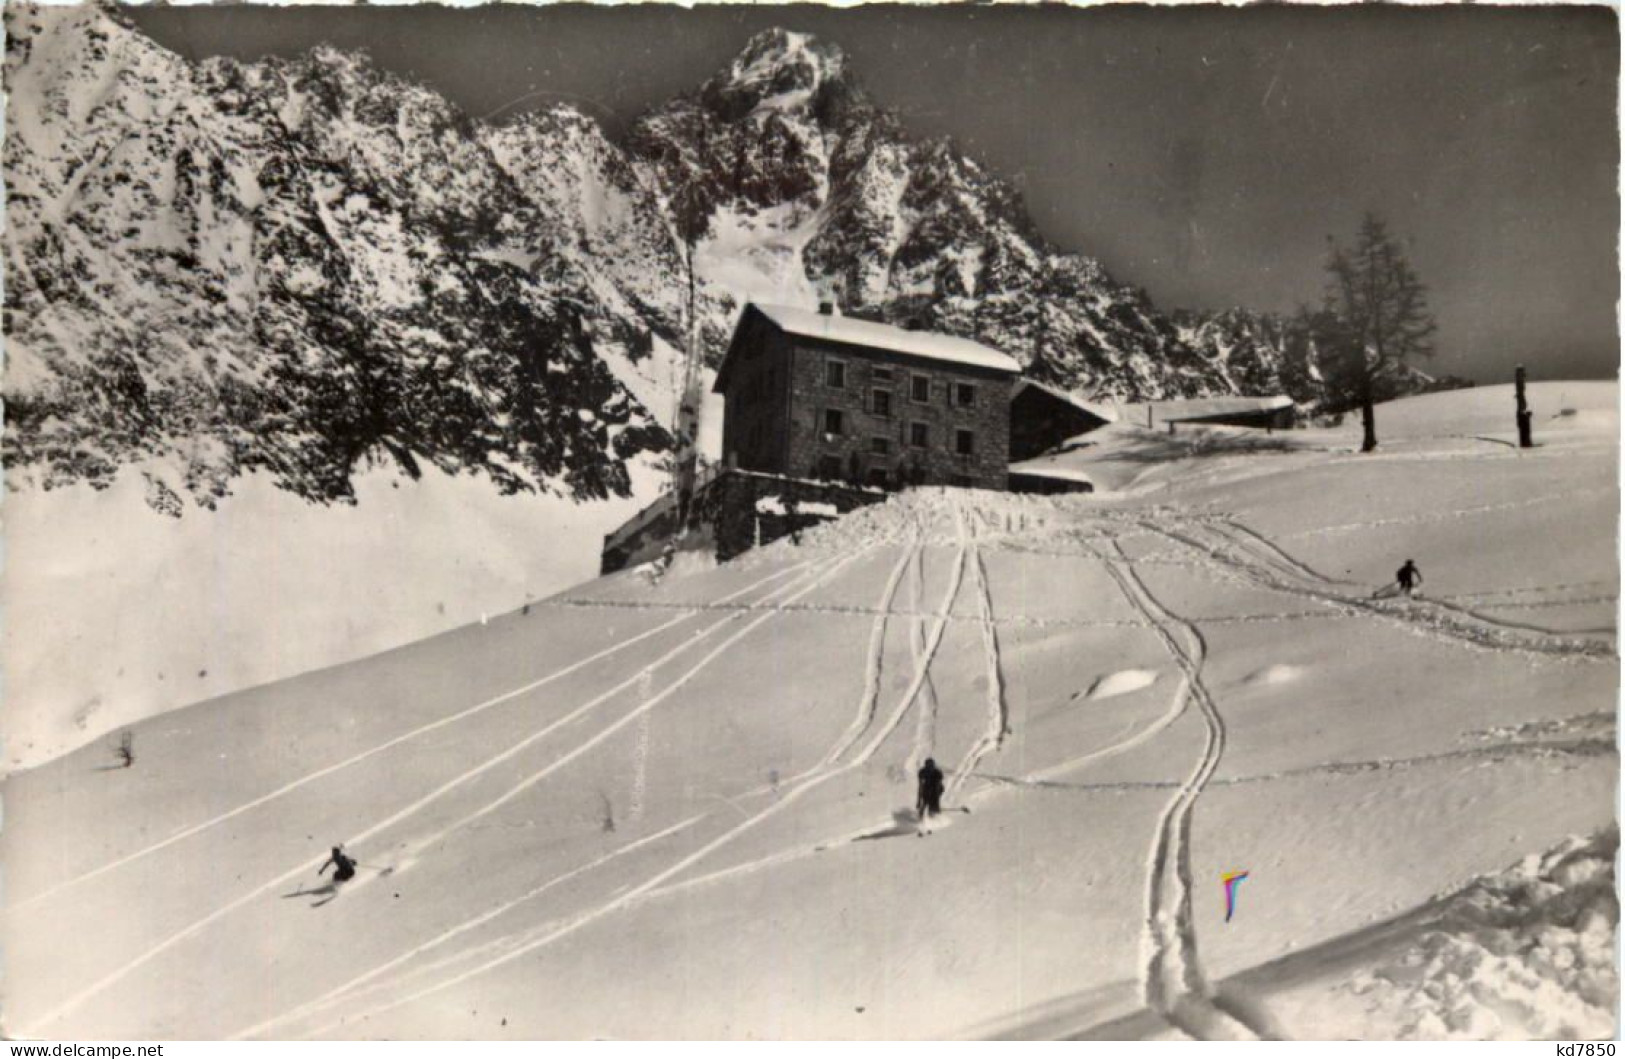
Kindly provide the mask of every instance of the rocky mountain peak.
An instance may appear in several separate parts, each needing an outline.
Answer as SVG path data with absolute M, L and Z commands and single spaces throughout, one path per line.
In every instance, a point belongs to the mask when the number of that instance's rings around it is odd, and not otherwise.
M 727 67 L 704 84 L 700 94 L 713 110 L 730 119 L 761 110 L 794 110 L 814 105 L 831 89 L 844 83 L 848 64 L 841 48 L 807 34 L 776 27 L 754 35 Z

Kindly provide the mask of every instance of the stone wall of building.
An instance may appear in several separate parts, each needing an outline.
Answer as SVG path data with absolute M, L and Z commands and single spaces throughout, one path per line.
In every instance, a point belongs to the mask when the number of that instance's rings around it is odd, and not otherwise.
M 885 491 L 793 477 L 737 472 L 723 474 L 696 505 L 695 517 L 710 526 L 716 539 L 716 558 L 723 562 L 761 544 L 767 544 L 826 520 L 822 515 L 759 513 L 758 501 L 773 496 L 787 512 L 811 504 L 830 505 L 839 515 L 886 499 Z
M 717 561 L 726 561 L 758 545 L 769 543 L 827 520 L 825 516 L 806 513 L 806 505 L 824 505 L 841 514 L 884 500 L 887 495 L 883 490 L 748 471 L 723 469 L 699 487 L 692 502 L 688 525 L 690 534 L 713 539 Z M 607 574 L 655 559 L 674 536 L 676 505 L 669 505 L 632 532 L 619 531 L 606 537 L 599 573 Z M 777 498 L 776 511 L 758 512 L 758 502 L 768 497 Z
M 1009 406 L 1013 379 L 1009 374 L 866 348 L 857 348 L 796 337 L 790 374 L 788 475 L 828 480 L 835 478 L 874 484 L 935 484 L 1005 490 L 1009 451 Z M 829 411 L 840 412 L 840 434 L 825 430 Z M 958 431 L 970 432 L 971 453 L 958 452 Z M 830 364 L 841 364 L 842 386 L 833 383 Z M 970 403 L 959 403 L 960 387 L 970 387 Z M 923 391 L 916 389 L 916 379 L 923 379 Z
M 722 451 L 725 462 L 731 459 L 740 468 L 771 473 L 787 473 L 786 462 L 791 343 L 785 334 L 758 315 L 747 315 L 744 332 L 736 337 L 739 356 L 732 362 L 724 414 Z

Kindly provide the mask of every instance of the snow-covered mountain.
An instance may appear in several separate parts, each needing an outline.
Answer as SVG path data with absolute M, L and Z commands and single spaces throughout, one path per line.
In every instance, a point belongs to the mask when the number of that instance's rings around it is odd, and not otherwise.
M 351 499 L 353 476 L 370 461 L 391 460 L 413 478 L 423 464 L 484 473 L 502 490 L 543 489 L 585 499 L 629 492 L 628 458 L 666 447 L 665 433 L 599 347 L 597 328 L 640 296 L 636 287 L 622 294 L 610 272 L 583 274 L 583 252 L 546 207 L 508 174 L 490 138 L 441 97 L 334 50 L 319 49 L 296 61 L 186 63 L 97 8 L 7 8 L 7 428 L 7 469 L 48 486 L 79 478 L 108 483 L 122 465 L 156 457 L 173 462 L 180 480 L 154 483 L 160 496 L 181 489 L 207 505 L 245 471 L 266 470 L 285 488 L 311 500 Z
M 626 459 L 662 449 L 680 374 L 687 278 L 683 217 L 705 218 L 694 252 L 706 355 L 714 363 L 742 300 L 837 301 L 847 312 L 915 320 L 1007 349 L 1046 377 L 1083 391 L 1132 398 L 1283 388 L 1313 398 L 1312 372 L 1288 365 L 1281 328 L 1255 328 L 1240 359 L 1208 340 L 1212 325 L 1181 326 L 1089 258 L 1054 247 L 1035 229 L 1013 187 L 944 140 L 919 140 L 866 94 L 837 46 L 782 29 L 763 32 L 706 84 L 642 116 L 619 145 L 591 118 L 562 105 L 497 127 L 475 122 L 434 92 L 327 47 L 293 60 L 185 62 L 101 8 L 7 8 L 8 143 L 7 464 L 27 480 L 107 482 L 123 466 L 161 455 L 178 469 L 152 486 L 155 505 L 179 511 L 181 493 L 210 504 L 237 475 L 259 468 L 309 500 L 350 499 L 352 475 L 370 461 L 485 473 L 504 490 L 543 489 L 589 499 L 627 491 Z

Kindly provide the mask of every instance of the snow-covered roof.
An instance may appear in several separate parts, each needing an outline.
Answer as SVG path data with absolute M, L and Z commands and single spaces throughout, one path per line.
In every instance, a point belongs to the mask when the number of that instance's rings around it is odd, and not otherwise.
M 1021 372 L 1021 365 L 1009 355 L 968 339 L 933 332 L 915 331 L 847 316 L 827 315 L 809 310 L 757 303 L 753 306 L 788 333 L 835 342 L 869 347 L 929 359 L 972 366 L 1015 374 Z
M 1047 394 L 1105 422 L 1116 422 L 1119 417 L 1119 409 L 1112 405 L 1088 400 L 1054 386 L 1028 378 L 1023 378 L 1018 380 L 1012 393 L 1012 400 L 1026 388 L 1033 388 Z
M 1250 397 L 1235 396 L 1155 401 L 1127 406 L 1120 417 L 1126 422 L 1144 422 L 1147 405 L 1152 411 L 1154 420 L 1158 422 L 1178 421 L 1273 412 L 1293 407 L 1294 401 L 1288 396 Z
M 1084 472 L 1046 462 L 1041 462 L 1041 458 L 1010 465 L 1008 469 L 1008 474 L 1045 478 L 1094 485 L 1093 478 Z

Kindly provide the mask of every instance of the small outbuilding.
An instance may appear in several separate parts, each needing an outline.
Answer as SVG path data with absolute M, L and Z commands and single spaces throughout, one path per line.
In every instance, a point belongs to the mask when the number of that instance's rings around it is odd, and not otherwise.
M 1010 458 L 1018 463 L 1051 451 L 1069 439 L 1090 432 L 1115 420 L 1115 413 L 1107 407 L 1088 402 L 1059 388 L 1024 377 L 1017 381 L 1012 391 L 1010 423 Z
M 1287 396 L 1250 397 L 1240 396 L 1217 397 L 1155 401 L 1126 406 L 1122 409 L 1119 421 L 1153 429 L 1169 424 L 1185 423 L 1245 427 L 1260 429 L 1287 429 L 1294 426 L 1296 409 L 1294 401 Z
M 1012 465 L 1009 472 L 1009 487 L 1012 492 L 1048 495 L 1070 493 L 1090 493 L 1096 490 L 1091 476 L 1081 471 L 1059 465 L 1051 459 L 1039 458 L 1034 460 Z

